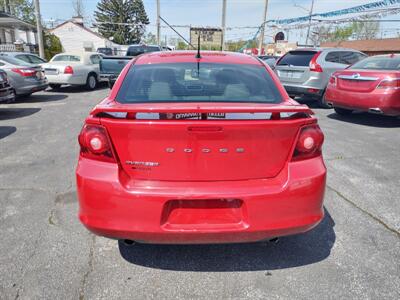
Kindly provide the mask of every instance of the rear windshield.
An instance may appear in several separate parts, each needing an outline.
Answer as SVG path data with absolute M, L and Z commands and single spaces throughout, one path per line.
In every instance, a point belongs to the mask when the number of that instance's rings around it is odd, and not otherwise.
M 0 55 L 0 60 L 2 60 L 10 64 L 20 66 L 25 66 L 31 64 L 22 60 L 15 58 L 7 56 Z
M 78 62 L 82 59 L 78 56 L 74 55 L 57 55 L 59 56 L 55 56 L 52 60 L 53 61 L 73 61 Z
M 156 46 L 133 46 L 129 47 L 126 55 L 129 56 L 136 56 L 144 53 L 155 52 L 160 51 L 160 48 Z
M 289 52 L 280 60 L 278 64 L 279 66 L 283 66 L 287 65 L 288 66 L 292 65 L 293 66 L 297 66 L 308 67 L 310 63 L 310 62 L 317 52 L 313 51 L 293 51 Z
M 357 63 L 350 67 L 350 69 L 361 69 L 382 70 L 400 70 L 400 56 L 396 57 L 373 57 L 367 58 Z
M 98 47 L 97 52 L 100 53 L 107 55 L 111 55 L 113 52 L 111 48 L 99 48 Z
M 124 80 L 118 93 L 117 101 L 121 103 L 156 102 L 246 102 L 269 103 L 279 103 L 282 101 L 280 93 L 276 85 L 267 71 L 263 66 L 251 65 L 216 64 L 212 63 L 178 63 L 176 64 L 134 65 L 130 70 Z

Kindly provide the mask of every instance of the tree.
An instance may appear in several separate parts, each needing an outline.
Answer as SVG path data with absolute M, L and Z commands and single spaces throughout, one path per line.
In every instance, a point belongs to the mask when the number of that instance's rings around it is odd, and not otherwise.
M 8 3 L 11 13 L 11 14 L 24 21 L 31 24 L 36 24 L 35 15 L 35 9 L 34 5 L 33 0 L 9 0 Z M 3 8 L 5 11 L 4 7 L 5 6 L 7 1 L 1 1 L 5 4 L 3 4 Z
M 152 34 L 154 33 L 148 32 L 142 39 L 144 43 L 149 44 L 156 44 L 157 42 L 157 40 L 156 35 Z
M 187 50 L 189 46 L 188 47 L 187 43 L 180 39 L 177 43 L 176 48 L 178 50 Z
M 380 28 L 379 22 L 371 21 L 367 18 L 362 21 L 354 21 L 350 24 L 343 26 L 334 27 L 330 26 L 324 26 L 324 25 L 313 28 L 313 34 L 311 37 L 312 42 L 316 45 L 325 42 L 337 42 L 351 39 L 354 40 L 365 40 L 372 39 L 376 38 Z
M 97 9 L 95 12 L 95 18 L 98 25 L 99 32 L 106 38 L 111 38 L 115 43 L 122 44 L 130 44 L 139 43 L 145 32 L 145 25 L 149 24 L 149 20 L 144 7 L 142 0 L 101 0 L 97 5 Z
M 58 37 L 52 34 L 45 32 L 44 35 L 45 59 L 49 60 L 55 55 L 59 53 L 63 52 L 62 45 Z
M 246 48 L 257 48 L 258 46 L 258 44 L 256 40 L 240 40 L 236 41 L 230 41 L 226 43 L 227 49 L 229 51 L 236 52 L 246 46 Z
M 74 13 L 74 16 L 79 17 L 83 17 L 84 15 L 84 8 L 83 1 L 81 0 L 72 0 L 72 5 Z
M 356 40 L 367 40 L 376 38 L 380 29 L 380 25 L 378 21 L 373 21 L 369 18 L 365 18 L 364 20 L 359 22 L 355 21 L 352 24 L 353 34 L 353 38 Z

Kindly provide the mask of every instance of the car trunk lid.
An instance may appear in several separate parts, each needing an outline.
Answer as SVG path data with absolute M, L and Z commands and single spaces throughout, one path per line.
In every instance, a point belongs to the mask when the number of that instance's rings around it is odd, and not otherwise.
M 59 62 L 51 62 L 43 66 L 43 69 L 46 75 L 54 75 L 63 74 L 66 67 L 69 66 L 73 66 L 80 63 L 81 62 L 67 61 L 69 62 L 61 61 Z
M 300 127 L 310 121 L 310 110 L 303 106 L 285 106 L 279 105 L 263 106 L 224 105 L 218 107 L 207 104 L 192 104 L 171 106 L 153 104 L 152 106 L 122 105 L 112 108 L 98 108 L 93 113 L 101 117 L 101 123 L 106 127 L 122 168 L 131 178 L 146 180 L 190 181 L 244 180 L 275 177 L 287 162 Z
M 350 91 L 357 92 L 370 92 L 377 88 L 380 82 L 388 78 L 394 78 L 398 77 L 395 72 L 391 72 L 385 71 L 386 72 L 381 72 L 374 70 L 369 71 L 367 70 L 358 70 L 348 69 L 336 74 L 337 80 L 337 88 L 340 90 Z

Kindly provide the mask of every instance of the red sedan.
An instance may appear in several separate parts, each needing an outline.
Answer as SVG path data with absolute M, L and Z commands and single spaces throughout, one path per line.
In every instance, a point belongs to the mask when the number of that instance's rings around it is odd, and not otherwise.
M 387 115 L 392 116 L 400 116 L 400 55 L 395 55 L 382 55 L 367 58 L 357 63 L 345 70 L 334 73 L 331 78 L 325 96 L 326 102 L 332 106 L 338 114 L 346 115 L 350 114 L 354 111 L 362 111 Z
M 291 100 L 270 68 L 258 59 L 243 54 L 204 52 L 199 58 L 195 52 L 159 52 L 140 56 L 129 63 L 119 77 L 109 96 L 91 111 L 79 136 L 80 154 L 76 174 L 80 208 L 79 219 L 89 230 L 101 236 L 150 243 L 215 243 L 260 241 L 276 237 L 306 232 L 316 226 L 324 216 L 323 201 L 326 179 L 326 170 L 321 152 L 324 137 L 311 110 Z

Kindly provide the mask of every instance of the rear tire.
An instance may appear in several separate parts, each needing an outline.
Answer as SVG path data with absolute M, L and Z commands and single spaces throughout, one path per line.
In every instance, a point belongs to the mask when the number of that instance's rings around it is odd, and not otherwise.
M 49 84 L 50 88 L 53 90 L 59 90 L 61 88 L 61 84 Z
M 319 108 L 320 107 L 326 109 L 328 109 L 332 107 L 328 105 L 325 98 L 326 92 L 327 91 L 324 91 L 321 97 L 319 97 L 317 101 L 318 101 Z
M 88 79 L 87 77 L 86 88 L 88 90 L 94 90 L 97 86 L 97 79 L 95 74 L 89 74 Z
M 353 110 L 346 109 L 337 107 L 334 107 L 335 112 L 340 115 L 345 116 L 351 115 L 353 111 Z

